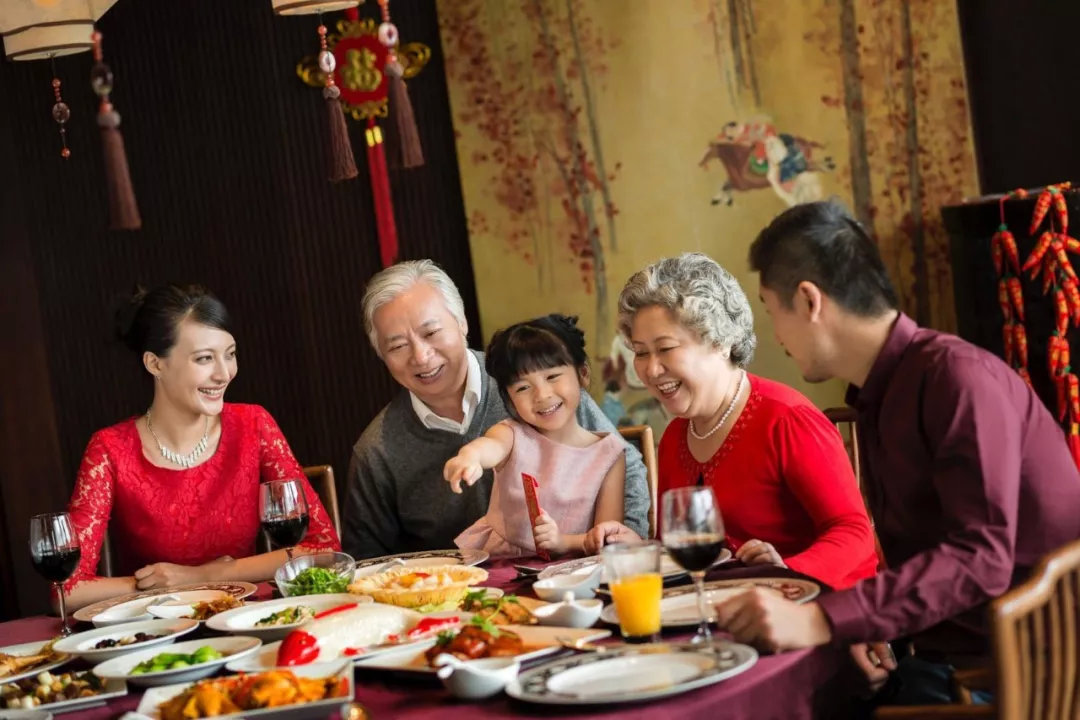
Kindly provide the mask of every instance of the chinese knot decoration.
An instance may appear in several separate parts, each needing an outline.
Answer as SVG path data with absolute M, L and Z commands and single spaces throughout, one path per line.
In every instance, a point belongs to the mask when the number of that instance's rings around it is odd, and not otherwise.
M 335 87 L 342 111 L 356 120 L 364 122 L 369 172 L 371 179 L 381 260 L 384 267 L 393 263 L 397 257 L 398 243 L 390 189 L 383 128 L 376 121 L 393 116 L 399 146 L 392 156 L 401 167 L 415 167 L 423 162 L 411 106 L 403 80 L 416 76 L 430 58 L 430 48 L 418 43 L 399 45 L 397 28 L 389 22 L 388 2 L 379 1 L 383 22 L 359 18 L 356 10 L 346 10 L 346 17 L 336 23 L 336 33 L 323 35 L 323 52 L 329 52 L 330 58 L 305 57 L 297 66 L 297 74 L 306 84 L 316 87 Z
M 1080 254 L 1080 241 L 1068 235 L 1069 221 L 1066 201 L 1063 193 L 1071 187 L 1069 182 L 1046 186 L 1038 195 L 1028 233 L 1033 238 L 1044 224 L 1048 227 L 1039 235 L 1034 248 L 1021 265 L 1015 240 L 1004 220 L 1004 203 L 1007 199 L 1028 197 L 1028 193 L 1021 189 L 1009 193 L 998 202 L 1001 224 L 991 240 L 992 259 L 998 278 L 998 301 L 1004 318 L 1003 331 L 1005 359 L 1031 387 L 1023 297 L 1020 279 L 1021 272 L 1029 272 L 1032 282 L 1042 276 L 1042 295 L 1053 294 L 1055 318 L 1054 329 L 1047 344 L 1047 370 L 1056 390 L 1056 415 L 1059 422 L 1067 422 L 1067 440 L 1074 459 L 1080 467 L 1080 382 L 1071 365 L 1071 354 L 1068 336 L 1069 325 L 1080 326 L 1080 284 L 1068 254 Z

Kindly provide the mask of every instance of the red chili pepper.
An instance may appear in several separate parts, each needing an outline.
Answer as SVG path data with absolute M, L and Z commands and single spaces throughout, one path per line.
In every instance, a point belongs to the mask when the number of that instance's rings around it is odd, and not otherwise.
M 997 233 L 991 238 L 991 251 L 992 259 L 996 274 L 999 276 L 1002 274 L 1003 260 L 1003 255 L 1002 244 Z
M 1064 291 L 1074 325 L 1080 325 L 1080 291 L 1077 286 L 1076 281 L 1067 277 L 1062 280 L 1062 287 Z
M 1014 273 L 1020 274 L 1021 270 L 1019 261 L 1017 245 L 1012 234 L 1003 223 L 999 228 L 998 235 L 1000 244 L 1001 244 L 1006 258 Z M 1078 249 L 1080 249 L 1080 243 L 1078 243 Z
M 1003 324 L 1002 330 L 1004 357 L 1007 364 L 1012 366 L 1014 359 L 1014 337 L 1011 322 L 1007 321 Z
M 1025 261 L 1021 269 L 1027 270 L 1038 265 L 1050 247 L 1053 240 L 1053 234 L 1047 231 L 1040 235 L 1038 242 L 1030 254 Z
M 1038 228 L 1042 223 L 1050 207 L 1051 201 L 1052 189 L 1049 185 L 1041 191 L 1036 202 L 1028 234 L 1033 236 Z
M 1077 277 L 1066 254 L 1062 235 L 1055 234 L 1054 238 L 1051 243 L 1051 247 L 1058 264 L 1066 275 L 1075 281 Z
M 1066 250 L 1075 254 L 1080 254 L 1080 241 L 1064 233 L 1062 233 L 1066 247 Z
M 1068 386 L 1069 405 L 1074 422 L 1080 420 L 1080 381 L 1075 374 L 1070 373 L 1066 376 L 1067 388 Z
M 1065 382 L 1064 375 L 1059 374 L 1052 377 L 1056 391 L 1057 405 L 1057 418 L 1059 422 L 1063 422 L 1067 408 L 1067 403 Z
M 1024 307 L 1022 289 L 1019 278 L 1015 277 L 1010 277 L 1006 279 L 1006 283 L 1010 298 L 1020 320 L 1024 322 Z
M 1048 350 L 1047 359 L 1048 373 L 1052 378 L 1058 369 L 1060 357 L 1060 347 L 1059 342 L 1060 338 L 1055 334 L 1050 336 L 1048 340 Z
M 1024 381 L 1028 386 L 1030 388 L 1034 389 L 1032 383 L 1029 372 L 1026 367 L 1017 367 L 1017 372 Z
M 1063 194 L 1060 190 L 1056 189 L 1052 193 L 1052 197 L 1055 214 L 1057 218 L 1061 233 L 1067 233 L 1068 227 L 1068 213 L 1065 199 Z
M 1025 327 L 1019 323 L 1014 323 L 1013 328 L 1016 354 L 1018 361 L 1018 365 L 1022 368 L 1026 368 L 1028 363 L 1027 342 Z
M 1060 287 L 1054 289 L 1054 296 L 1056 329 L 1059 336 L 1063 337 L 1067 331 L 1069 319 L 1069 312 L 1064 293 Z
M 1046 272 L 1044 274 L 1042 292 L 1043 296 L 1047 294 L 1053 284 L 1054 278 L 1053 272 Z
M 1009 293 L 1008 284 L 1006 278 L 1001 278 L 998 283 L 998 302 L 1005 321 L 1011 321 L 1012 317 L 1012 311 Z
M 1059 338 L 1058 346 L 1060 351 L 1059 366 L 1062 372 L 1067 372 L 1071 370 L 1071 366 L 1070 347 L 1067 339 L 1063 336 Z

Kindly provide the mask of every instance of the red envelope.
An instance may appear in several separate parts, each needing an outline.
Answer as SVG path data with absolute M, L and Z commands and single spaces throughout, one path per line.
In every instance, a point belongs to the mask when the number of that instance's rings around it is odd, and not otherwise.
M 534 544 L 535 542 L 535 525 L 541 513 L 538 497 L 538 491 L 539 483 L 534 477 L 523 472 L 522 475 L 523 488 L 530 520 L 530 527 L 534 529 Z M 545 550 L 537 549 L 537 555 L 542 559 L 546 561 L 550 560 L 550 554 Z

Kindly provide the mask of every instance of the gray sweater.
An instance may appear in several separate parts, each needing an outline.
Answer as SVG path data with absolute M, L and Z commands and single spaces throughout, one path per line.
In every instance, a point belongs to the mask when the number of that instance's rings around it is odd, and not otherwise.
M 466 434 L 425 428 L 413 409 L 408 391 L 404 389 L 374 418 L 355 445 L 346 481 L 343 549 L 357 559 L 417 550 L 453 548 L 455 537 L 487 512 L 494 474 L 488 469 L 477 483 L 457 496 L 443 479 L 443 465 L 465 445 L 508 416 L 496 387 L 487 372 L 481 372 L 482 384 L 480 400 Z M 638 449 L 626 444 L 625 524 L 644 538 L 647 531 L 647 519 L 650 500 L 645 469 Z M 584 392 L 576 415 L 582 427 L 602 432 L 616 430 L 589 395 Z M 483 354 L 476 354 L 483 369 Z

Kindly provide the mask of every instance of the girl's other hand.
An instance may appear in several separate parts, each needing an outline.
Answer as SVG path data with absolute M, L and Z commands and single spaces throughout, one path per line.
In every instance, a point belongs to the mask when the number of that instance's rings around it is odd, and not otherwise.
M 787 567 L 780 555 L 772 544 L 756 539 L 751 539 L 738 548 L 735 553 L 735 558 L 747 565 L 771 564 L 783 568 Z
M 631 529 L 617 521 L 605 521 L 597 524 L 586 533 L 584 540 L 584 550 L 586 554 L 593 555 L 598 554 L 606 544 L 634 542 L 638 542 L 642 539 Z
M 537 519 L 533 529 L 535 543 L 538 550 L 546 550 L 552 553 L 561 554 L 565 552 L 562 536 L 556 523 L 546 511 L 542 511 Z
M 480 479 L 483 473 L 483 469 L 480 464 L 464 453 L 460 453 L 448 461 L 444 467 L 444 478 L 450 485 L 453 492 L 459 495 L 462 491 L 461 483 L 463 481 L 470 486 Z

